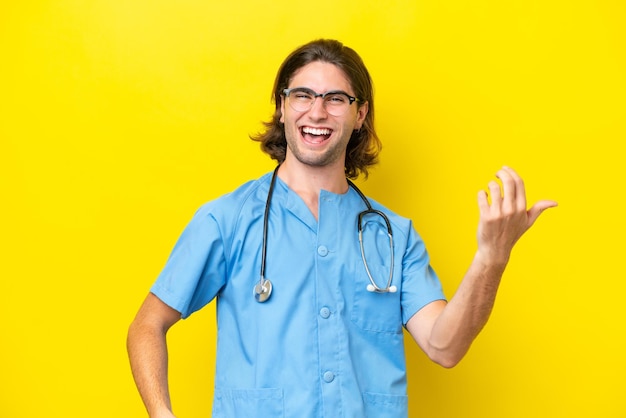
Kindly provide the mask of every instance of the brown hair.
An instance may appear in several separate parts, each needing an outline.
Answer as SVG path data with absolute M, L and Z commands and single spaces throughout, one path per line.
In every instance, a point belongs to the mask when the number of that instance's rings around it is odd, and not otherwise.
M 355 179 L 362 172 L 367 179 L 368 168 L 378 162 L 378 155 L 382 147 L 381 143 L 375 131 L 374 120 L 373 85 L 368 71 L 359 55 L 352 49 L 335 40 L 320 39 L 313 41 L 298 48 L 287 57 L 280 67 L 275 80 L 272 99 L 275 104 L 275 112 L 270 121 L 263 123 L 266 130 L 250 137 L 253 140 L 261 143 L 261 149 L 279 163 L 284 162 L 287 146 L 283 124 L 280 120 L 281 116 L 281 97 L 283 90 L 289 87 L 289 82 L 297 70 L 313 62 L 320 61 L 334 64 L 345 73 L 360 103 L 368 102 L 369 110 L 361 129 L 353 132 L 347 147 L 345 166 L 345 173 L 348 178 Z

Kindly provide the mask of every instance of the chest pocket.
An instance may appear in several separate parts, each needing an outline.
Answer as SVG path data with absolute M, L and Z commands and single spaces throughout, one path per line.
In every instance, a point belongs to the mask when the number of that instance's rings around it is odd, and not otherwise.
M 395 270 L 393 284 L 399 287 L 396 292 L 379 293 L 367 291 L 367 286 L 370 281 L 364 266 L 362 260 L 358 260 L 353 267 L 354 275 L 354 294 L 351 318 L 352 322 L 363 330 L 372 332 L 397 334 L 402 332 L 401 305 L 401 292 L 398 277 Z M 371 274 L 380 288 L 385 287 L 389 276 L 389 268 L 378 264 L 370 263 L 368 259 L 368 266 Z

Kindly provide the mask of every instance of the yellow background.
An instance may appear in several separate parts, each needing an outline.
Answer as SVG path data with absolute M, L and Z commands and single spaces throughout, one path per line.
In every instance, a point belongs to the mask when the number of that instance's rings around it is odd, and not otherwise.
M 449 296 L 453 294 L 474 252 L 477 212 L 475 196 L 505 163 L 524 175 L 530 200 L 553 198 L 561 205 L 545 213 L 516 249 L 502 285 L 492 319 L 462 363 L 450 371 L 431 364 L 412 342 L 407 341 L 411 417 L 626 417 L 626 332 L 624 308 L 624 163 L 626 72 L 624 23 L 626 10 L 623 0 L 502 1 L 498 0 L 311 2 L 200 1 L 44 0 L 2 3 L 0 7 L 0 251 L 0 417 L 135 417 L 146 416 L 131 378 L 125 351 L 126 329 L 185 224 L 198 206 L 271 169 L 273 164 L 248 137 L 273 110 L 269 101 L 276 69 L 285 56 L 298 45 L 318 37 L 336 37 L 359 51 L 372 73 L 376 89 L 377 126 L 384 145 L 381 163 L 361 186 L 366 193 L 413 221 L 425 240 Z M 172 398 L 179 417 L 208 417 L 211 404 L 215 337 L 213 305 L 175 327 L 170 333 Z

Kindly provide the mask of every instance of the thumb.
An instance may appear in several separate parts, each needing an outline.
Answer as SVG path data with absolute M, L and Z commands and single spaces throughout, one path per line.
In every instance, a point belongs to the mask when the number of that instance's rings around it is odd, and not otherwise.
M 556 201 L 548 200 L 541 200 L 536 203 L 527 211 L 528 217 L 528 227 L 532 226 L 537 219 L 546 209 L 558 206 L 558 204 Z

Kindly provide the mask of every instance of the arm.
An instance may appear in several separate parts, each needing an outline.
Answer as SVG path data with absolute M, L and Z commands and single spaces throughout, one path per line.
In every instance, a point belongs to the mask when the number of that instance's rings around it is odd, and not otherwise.
M 171 408 L 167 377 L 167 355 L 166 334 L 169 328 L 181 318 L 180 313 L 168 306 L 154 295 L 150 293 L 143 303 L 129 328 L 127 340 L 127 347 L 133 376 L 138 389 L 150 417 L 157 418 L 169 418 L 174 417 Z
M 434 301 L 420 310 L 407 322 L 407 329 L 419 345 L 431 359 L 445 367 L 453 367 L 463 358 L 474 340 L 486 323 L 492 311 L 500 281 L 515 243 L 529 229 L 544 210 L 556 206 L 556 202 L 547 200 L 539 201 L 527 211 L 525 191 L 523 181 L 514 170 L 504 166 L 496 175 L 502 182 L 502 194 L 499 185 L 496 181 L 489 182 L 490 204 L 486 191 L 481 191 L 478 196 L 480 215 L 477 237 L 478 241 L 478 248 L 473 260 L 453 298 L 447 303 L 443 301 Z

